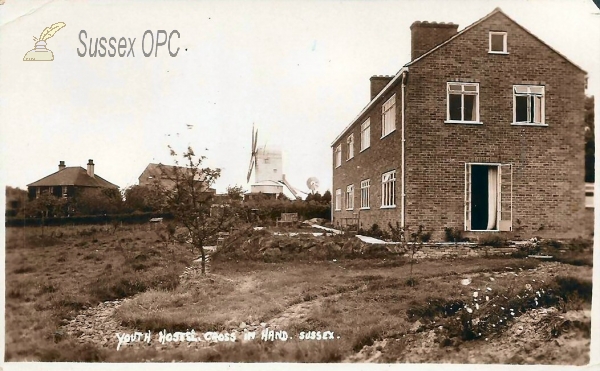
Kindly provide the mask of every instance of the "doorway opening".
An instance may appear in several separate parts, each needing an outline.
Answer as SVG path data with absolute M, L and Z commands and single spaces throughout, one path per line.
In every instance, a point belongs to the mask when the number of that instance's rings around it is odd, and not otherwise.
M 472 231 L 487 231 L 512 230 L 512 165 L 490 164 L 465 164 L 465 230 Z

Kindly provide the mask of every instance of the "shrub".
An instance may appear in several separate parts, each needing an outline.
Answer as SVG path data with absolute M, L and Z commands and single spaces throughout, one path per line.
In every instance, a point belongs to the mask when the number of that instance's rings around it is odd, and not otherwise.
M 432 232 L 430 231 L 428 232 L 423 232 L 421 235 L 421 241 L 425 243 L 430 241 L 432 236 Z
M 479 244 L 483 246 L 500 247 L 506 246 L 508 243 L 507 239 L 497 234 L 493 234 L 492 233 L 488 234 L 485 234 L 480 237 L 478 241 Z
M 586 239 L 581 238 L 577 238 L 572 240 L 568 243 L 569 248 L 572 250 L 579 251 L 583 251 L 588 249 L 593 245 L 593 241 Z
M 359 352 L 363 347 L 373 345 L 375 340 L 381 338 L 383 330 L 381 326 L 377 325 L 378 326 L 371 326 L 363 330 L 359 330 L 358 334 L 356 335 L 354 339 L 352 348 L 355 352 Z
M 385 239 L 389 238 L 389 234 L 385 231 L 380 228 L 378 224 L 374 223 L 368 230 L 359 229 L 358 234 L 359 234 L 379 239 Z
M 465 242 L 469 240 L 463 237 L 463 232 L 461 229 L 455 228 L 446 227 L 445 229 L 444 227 L 445 237 L 445 241 L 448 242 Z
M 563 243 L 560 241 L 552 239 L 548 239 L 550 240 L 544 240 L 542 243 L 542 245 L 556 249 L 560 249 L 563 248 Z

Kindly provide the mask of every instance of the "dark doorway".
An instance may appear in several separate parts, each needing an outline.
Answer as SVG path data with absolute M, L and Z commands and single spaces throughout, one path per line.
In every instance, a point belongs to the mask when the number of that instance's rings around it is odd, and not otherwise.
M 472 165 L 471 173 L 472 178 L 471 191 L 472 202 L 471 229 L 474 230 L 486 230 L 488 225 L 489 201 L 488 171 L 489 167 L 484 165 Z

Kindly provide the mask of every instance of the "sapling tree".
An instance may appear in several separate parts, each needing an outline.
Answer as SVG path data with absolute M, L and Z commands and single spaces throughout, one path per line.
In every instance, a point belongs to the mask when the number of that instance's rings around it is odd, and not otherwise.
M 185 229 L 187 241 L 192 244 L 192 250 L 196 249 L 200 253 L 201 261 L 201 273 L 205 275 L 206 263 L 206 257 L 205 248 L 207 244 L 215 240 L 218 232 L 230 230 L 238 221 L 238 212 L 241 201 L 241 187 L 230 187 L 226 195 L 216 196 L 211 188 L 222 173 L 218 168 L 203 167 L 206 156 L 196 156 L 192 148 L 188 147 L 187 151 L 182 154 L 184 164 L 180 165 L 178 159 L 178 154 L 171 148 L 171 155 L 174 159 L 176 166 L 159 166 L 163 175 L 170 180 L 171 186 L 164 188 L 167 210 L 172 214 L 176 223 Z
M 410 263 L 410 273 L 407 282 L 408 285 L 413 286 L 417 283 L 413 276 L 413 268 L 415 261 L 414 257 L 416 253 L 422 249 L 425 238 L 424 228 L 421 224 L 416 231 L 411 233 L 408 226 L 402 228 L 397 221 L 395 227 L 389 222 L 389 227 L 391 231 L 392 241 L 401 242 L 403 251 L 407 251 L 411 254 Z

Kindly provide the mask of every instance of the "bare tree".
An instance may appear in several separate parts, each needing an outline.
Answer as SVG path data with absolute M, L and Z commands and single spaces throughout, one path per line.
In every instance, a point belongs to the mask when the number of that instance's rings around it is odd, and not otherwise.
M 174 159 L 176 166 L 160 166 L 163 176 L 169 180 L 169 184 L 163 188 L 165 193 L 167 208 L 173 216 L 177 224 L 185 228 L 187 241 L 191 243 L 192 250 L 196 249 L 200 252 L 201 260 L 201 273 L 205 275 L 206 263 L 206 257 L 205 248 L 209 242 L 216 242 L 217 232 L 228 231 L 237 223 L 238 217 L 237 211 L 241 198 L 241 187 L 230 187 L 227 194 L 216 196 L 212 187 L 221 174 L 221 170 L 202 166 L 206 156 L 196 156 L 192 148 L 188 147 L 187 151 L 183 153 L 184 165 L 180 166 L 177 153 L 171 148 L 171 155 Z

